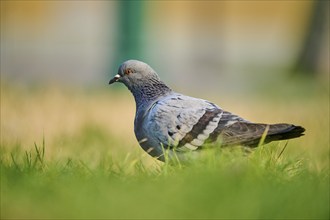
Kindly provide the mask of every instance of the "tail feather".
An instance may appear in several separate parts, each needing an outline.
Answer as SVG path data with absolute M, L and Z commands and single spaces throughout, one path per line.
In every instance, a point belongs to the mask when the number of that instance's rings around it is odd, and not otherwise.
M 268 127 L 268 131 L 264 141 L 264 143 L 268 143 L 272 141 L 281 140 L 285 140 L 299 137 L 305 135 L 302 133 L 306 130 L 303 127 L 290 124 L 274 124 L 270 125 L 264 124 L 258 124 L 243 122 L 238 122 L 224 129 L 221 133 L 222 146 L 241 145 L 251 147 L 257 147 L 259 143 L 261 138 L 267 127 Z
M 292 125 L 286 124 L 279 124 L 283 126 L 283 125 L 287 127 L 288 128 L 276 128 L 279 125 L 277 124 L 273 125 L 270 125 L 270 129 L 271 128 L 275 126 L 273 133 L 266 136 L 266 140 L 269 139 L 270 141 L 277 140 L 285 140 L 290 139 L 297 138 L 304 135 L 303 133 L 305 130 L 303 127 L 299 126 Z

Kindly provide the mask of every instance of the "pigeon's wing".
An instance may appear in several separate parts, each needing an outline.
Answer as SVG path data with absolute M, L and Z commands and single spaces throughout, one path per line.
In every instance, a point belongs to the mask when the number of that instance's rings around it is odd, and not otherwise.
M 196 150 L 208 143 L 218 142 L 219 144 L 213 146 L 228 146 L 241 145 L 251 147 L 256 147 L 259 143 L 261 138 L 265 131 L 267 131 L 265 138 L 264 143 L 270 142 L 274 140 L 281 140 L 295 138 L 301 136 L 305 130 L 302 127 L 289 124 L 276 124 L 270 125 L 264 124 L 252 123 L 240 117 L 222 109 L 216 105 L 205 100 L 190 97 L 178 94 L 173 94 L 155 102 L 148 111 L 144 126 L 145 130 L 152 142 L 162 145 L 165 148 L 173 149 L 179 151 Z
M 195 150 L 206 143 L 216 141 L 222 129 L 236 122 L 245 120 L 237 116 L 223 110 L 216 105 L 205 100 L 190 97 L 179 94 L 174 94 L 158 101 L 149 109 L 145 126 L 149 134 L 166 148 L 172 148 L 179 151 L 191 150 Z

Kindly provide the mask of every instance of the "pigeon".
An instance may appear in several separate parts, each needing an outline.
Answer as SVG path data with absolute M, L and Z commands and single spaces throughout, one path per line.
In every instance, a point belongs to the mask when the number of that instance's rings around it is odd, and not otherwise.
M 179 155 L 183 155 L 189 152 L 199 152 L 209 146 L 220 147 L 241 146 L 249 148 L 254 148 L 260 145 L 263 138 L 263 144 L 273 141 L 290 139 L 302 136 L 305 130 L 303 127 L 285 123 L 273 124 L 253 123 L 241 117 L 221 108 L 217 105 L 209 101 L 184 95 L 174 91 L 161 80 L 155 70 L 145 63 L 137 60 L 127 60 L 120 65 L 117 74 L 108 82 L 111 84 L 118 82 L 122 83 L 130 90 L 134 97 L 136 105 L 136 111 L 134 123 L 134 129 L 135 135 L 140 146 L 150 155 L 161 161 L 170 160 Z

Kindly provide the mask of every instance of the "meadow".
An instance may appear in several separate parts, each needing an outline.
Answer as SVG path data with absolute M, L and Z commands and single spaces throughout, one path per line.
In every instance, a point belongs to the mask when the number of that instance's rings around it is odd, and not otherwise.
M 133 128 L 135 105 L 134 100 L 126 89 L 106 89 L 56 87 L 51 85 L 30 87 L 1 82 L 1 219 L 169 219 L 191 218 L 196 219 L 329 219 L 329 85 L 326 83 L 295 80 L 288 84 L 274 83 L 271 88 L 260 86 L 257 91 L 243 94 L 233 93 L 226 96 L 191 93 L 189 94 L 210 100 L 235 113 L 252 121 L 273 123 L 280 122 L 288 122 L 306 127 L 306 135 L 298 139 L 267 144 L 247 154 L 239 148 L 207 150 L 199 160 L 186 164 L 181 163 L 169 164 L 160 162 L 150 157 L 139 147 L 134 135 Z

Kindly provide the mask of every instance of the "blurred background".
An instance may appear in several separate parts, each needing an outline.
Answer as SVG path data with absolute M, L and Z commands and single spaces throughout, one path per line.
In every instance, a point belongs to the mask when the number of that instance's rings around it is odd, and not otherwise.
M 118 66 L 127 59 L 136 59 L 144 61 L 154 68 L 165 82 L 176 91 L 214 101 L 222 107 L 249 119 L 264 122 L 274 122 L 288 121 L 306 126 L 308 120 L 327 122 L 329 111 L 328 99 L 329 89 L 329 1 L 324 1 L 1 1 L 1 130 L 3 143 L 23 143 L 30 147 L 32 142 L 41 140 L 44 135 L 49 144 L 47 148 L 71 148 L 73 144 L 63 144 L 63 136 L 73 141 L 75 133 L 78 143 L 82 135 L 94 137 L 93 141 L 109 140 L 101 145 L 106 149 L 112 146 L 110 137 L 128 142 L 127 146 L 137 146 L 133 131 L 133 123 L 135 104 L 129 92 L 121 85 L 108 86 L 108 80 L 117 73 Z M 311 112 L 323 117 L 316 120 L 310 117 Z M 329 127 L 325 125 L 321 129 L 328 132 Z
M 297 70 L 299 75 L 303 72 L 315 78 L 328 79 L 329 74 L 329 1 L 159 1 L 19 1 L 1 1 L 1 75 L 5 81 L 38 84 L 48 82 L 59 84 L 105 86 L 109 78 L 115 74 L 120 63 L 128 59 L 138 59 L 146 62 L 156 69 L 164 80 L 175 86 L 189 89 L 204 87 L 233 87 L 233 83 L 229 86 L 227 81 L 233 81 L 242 86 L 246 86 L 252 82 L 293 70 Z

